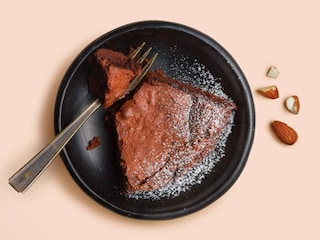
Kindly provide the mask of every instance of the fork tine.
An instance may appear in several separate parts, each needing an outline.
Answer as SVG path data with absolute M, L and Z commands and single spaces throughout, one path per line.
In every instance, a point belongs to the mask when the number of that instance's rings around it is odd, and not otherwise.
M 152 47 L 150 47 L 150 48 L 146 50 L 144 54 L 139 58 L 137 62 L 141 64 L 143 63 L 143 62 L 146 58 L 152 49 Z
M 158 53 L 155 53 L 148 63 L 143 67 L 140 74 L 138 75 L 130 82 L 127 92 L 128 93 L 135 89 L 135 88 L 144 77 L 151 67 L 156 59 L 158 55 Z
M 134 50 L 129 56 L 129 58 L 134 59 L 138 54 L 144 46 L 146 43 L 144 42 Z

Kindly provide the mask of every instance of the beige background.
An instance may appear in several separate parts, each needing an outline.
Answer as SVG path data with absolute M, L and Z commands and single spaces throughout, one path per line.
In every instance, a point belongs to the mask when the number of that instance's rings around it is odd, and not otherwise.
M 171 1 L 114 1 L 72 1 L 58 0 L 47 3 L 43 1 L 0 1 L 0 24 L 1 28 L 0 49 L 1 82 L 0 105 L 1 112 L 0 216 L 0 240 L 21 239 L 169 239 L 320 239 L 320 197 L 319 116 L 319 75 L 320 36 L 319 32 L 320 8 L 317 0 L 292 1 L 288 0 L 248 1 Z M 101 35 L 119 26 L 132 22 L 151 19 L 173 21 L 191 26 L 209 35 L 220 43 L 234 56 L 246 75 L 253 92 L 257 117 L 255 141 L 246 167 L 236 184 L 222 198 L 203 210 L 189 216 L 169 221 L 143 221 L 126 218 L 109 211 L 97 204 L 81 191 L 67 172 L 59 156 L 34 186 L 26 194 L 18 194 L 7 183 L 8 178 L 54 136 L 53 125 L 53 108 L 59 84 L 68 66 L 77 54 L 90 42 Z M 300 139 L 294 146 L 286 146 L 278 142 L 270 131 L 269 124 L 272 119 L 280 119 L 297 129 Z M 283 106 L 283 98 L 296 93 L 301 99 L 301 112 L 297 116 L 287 113 Z M 280 99 L 268 100 L 256 94 L 257 87 L 274 84 L 280 88 Z M 269 65 L 276 65 L 280 71 L 280 77 L 275 80 L 266 78 L 265 73 Z

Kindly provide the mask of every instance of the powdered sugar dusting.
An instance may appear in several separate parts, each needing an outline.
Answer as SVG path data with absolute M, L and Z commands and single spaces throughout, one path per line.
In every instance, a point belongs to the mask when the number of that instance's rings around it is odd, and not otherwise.
M 174 62 L 170 66 L 170 77 L 178 79 L 185 83 L 187 83 L 200 88 L 203 90 L 224 98 L 229 99 L 229 98 L 224 92 L 221 83 L 218 81 L 221 80 L 219 76 L 214 76 L 206 67 L 203 63 L 199 62 L 199 60 L 195 59 L 191 62 L 188 56 L 183 56 L 179 55 L 181 56 L 175 58 Z
M 186 192 L 193 186 L 201 183 L 202 181 L 208 174 L 213 172 L 216 165 L 225 155 L 225 150 L 228 137 L 232 131 L 232 128 L 234 121 L 235 112 L 233 111 L 228 119 L 228 123 L 217 138 L 214 148 L 205 158 L 186 172 L 181 173 L 177 173 L 177 176 L 170 180 L 167 185 L 158 189 L 149 191 L 141 191 L 128 194 L 128 197 L 136 199 L 146 199 L 155 200 L 163 198 L 173 198 L 179 196 L 182 192 Z M 192 85 L 208 92 L 224 98 L 232 102 L 232 100 L 225 93 L 222 86 L 219 82 L 220 78 L 214 75 L 207 69 L 205 65 L 201 63 L 196 59 L 191 62 L 188 56 L 181 56 L 175 57 L 176 46 L 173 46 L 172 50 L 174 61 L 169 67 L 169 71 L 165 73 L 170 77 L 171 77 Z M 191 136 L 196 133 L 184 130 L 194 128 L 201 132 L 201 127 L 189 126 L 189 121 L 180 121 L 183 119 L 177 119 L 171 124 L 176 128 L 183 129 L 180 134 L 184 135 L 184 137 L 188 138 L 186 142 L 192 142 L 190 138 L 196 138 L 196 136 Z M 201 124 L 204 124 L 214 129 L 220 124 L 217 118 L 211 117 L 223 110 L 218 108 L 214 108 L 216 112 L 213 114 L 206 116 L 202 116 Z M 184 164 L 188 162 L 188 158 L 192 158 L 185 152 L 179 152 L 174 156 L 172 156 L 173 162 L 180 161 Z M 191 117 L 189 112 L 185 112 L 183 118 L 187 119 Z M 211 108 L 213 107 L 207 104 L 205 108 Z M 186 149 L 190 148 L 193 146 L 187 146 Z M 197 114 L 204 114 L 199 111 Z M 208 134 L 217 134 L 213 132 Z

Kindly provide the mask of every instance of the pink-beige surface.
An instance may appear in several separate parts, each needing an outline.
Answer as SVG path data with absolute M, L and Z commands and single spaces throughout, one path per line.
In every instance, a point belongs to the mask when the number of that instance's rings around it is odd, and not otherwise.
M 0 47 L 1 83 L 0 106 L 1 110 L 0 201 L 0 239 L 134 239 L 193 239 L 197 238 L 236 239 L 320 239 L 319 223 L 320 219 L 320 159 L 318 155 L 320 131 L 319 124 L 319 58 L 320 54 L 319 13 L 320 5 L 317 0 L 293 1 L 190 1 L 172 1 L 164 0 L 160 2 L 141 1 L 113 2 L 92 0 L 85 3 L 77 1 L 54 1 L 50 3 L 31 1 L 1 2 L 0 15 L 1 42 Z M 148 221 L 131 219 L 111 212 L 90 199 L 75 183 L 65 168 L 59 156 L 30 190 L 24 194 L 18 194 L 8 184 L 9 177 L 54 137 L 53 122 L 53 112 L 56 94 L 61 80 L 70 63 L 85 46 L 101 35 L 122 25 L 142 20 L 166 20 L 184 24 L 204 32 L 217 41 L 231 53 L 245 73 L 252 91 L 256 109 L 256 127 L 254 143 L 246 167 L 238 180 L 228 192 L 208 207 L 188 216 L 166 221 Z M 283 145 L 271 132 L 269 123 L 274 120 L 283 121 L 295 128 L 299 135 L 298 141 L 292 146 Z M 291 114 L 284 108 L 284 99 L 291 95 L 299 95 L 301 106 L 298 116 Z M 256 93 L 256 89 L 268 85 L 278 85 L 280 97 L 274 100 L 267 99 Z M 277 79 L 266 78 L 266 71 L 273 64 L 281 72 Z

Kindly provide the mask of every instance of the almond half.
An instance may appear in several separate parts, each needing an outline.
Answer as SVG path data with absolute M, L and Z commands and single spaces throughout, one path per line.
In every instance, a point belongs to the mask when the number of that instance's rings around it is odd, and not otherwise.
M 288 111 L 294 114 L 298 114 L 300 109 L 300 104 L 298 96 L 294 95 L 289 97 L 285 99 L 285 105 Z
M 274 85 L 270 86 L 264 87 L 257 89 L 257 92 L 261 94 L 263 96 L 271 99 L 275 99 L 279 98 L 279 93 L 278 88 Z
M 296 131 L 291 127 L 287 125 L 287 124 L 280 121 L 274 121 L 271 123 L 271 127 L 274 132 L 281 142 L 286 143 L 284 144 L 290 145 L 294 144 L 297 140 L 298 139 L 298 135 Z

